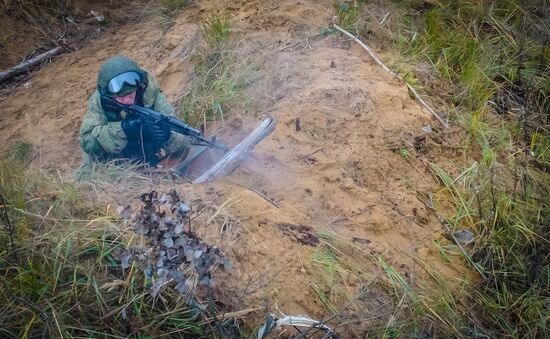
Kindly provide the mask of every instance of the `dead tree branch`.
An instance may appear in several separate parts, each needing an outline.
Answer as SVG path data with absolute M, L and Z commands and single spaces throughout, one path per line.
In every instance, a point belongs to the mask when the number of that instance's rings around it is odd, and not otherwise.
M 421 106 L 423 107 L 431 113 L 445 128 L 449 128 L 449 125 L 422 99 L 418 93 L 402 76 L 388 68 L 366 44 L 350 33 L 333 23 L 334 28 L 335 28 L 342 33 L 351 38 L 366 50 L 373 60 L 386 71 L 396 78 L 404 82 L 410 91 L 414 96 Z
M 58 46 L 46 52 L 36 56 L 17 65 L 5 71 L 0 72 L 0 83 L 10 79 L 17 75 L 25 72 L 31 68 L 38 65 L 44 61 L 52 57 L 61 53 L 65 50 L 63 46 Z

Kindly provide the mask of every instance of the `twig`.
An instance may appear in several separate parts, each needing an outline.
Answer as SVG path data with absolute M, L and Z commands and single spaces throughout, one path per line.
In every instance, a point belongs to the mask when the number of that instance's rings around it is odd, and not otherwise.
M 342 217 L 338 217 L 330 221 L 330 224 L 340 222 L 340 221 L 349 220 L 349 219 L 364 213 L 373 207 L 377 206 L 375 205 L 370 205 L 365 208 L 362 209 L 357 212 L 350 214 L 352 215 Z
M 460 243 L 451 230 L 447 225 L 447 224 L 443 217 L 436 211 L 434 207 L 421 199 L 417 197 L 417 199 L 425 205 L 436 217 L 444 229 L 447 234 L 451 237 L 453 241 L 459 248 L 469 263 L 476 269 L 483 279 L 486 279 L 486 275 L 484 273 L 476 264 L 471 257 Z
M 387 12 L 381 21 L 380 21 L 379 25 L 382 26 L 391 13 L 392 12 Z
M 266 196 L 260 192 L 251 188 L 241 185 L 240 186 L 250 191 L 255 193 L 277 208 L 280 209 L 281 207 L 271 199 Z
M 432 114 L 445 128 L 449 128 L 449 125 L 428 105 L 420 96 L 417 92 L 402 76 L 388 68 L 366 44 L 350 33 L 333 23 L 334 28 L 335 28 L 342 33 L 351 38 L 360 45 L 364 48 L 374 61 L 386 71 L 396 78 L 404 82 L 420 104 L 422 106 Z
M 217 318 L 219 319 L 217 320 L 223 321 L 232 318 L 237 318 L 242 317 L 247 314 L 258 311 L 263 309 L 263 307 L 256 307 L 254 308 L 249 308 L 233 312 L 226 313 Z M 204 324 L 212 321 L 215 320 L 214 317 L 210 317 L 203 320 Z
M 297 158 L 297 162 L 301 161 L 302 160 L 319 152 L 324 150 L 325 149 L 324 147 L 319 149 L 318 149 L 313 152 L 303 156 L 298 159 Z
M 15 257 L 15 259 L 17 259 L 16 255 L 16 251 L 14 237 L 13 237 L 15 230 L 8 215 L 7 204 L 6 200 L 2 194 L 0 194 L 0 206 L 3 210 L 3 217 L 6 224 L 7 230 L 9 234 L 11 247 L 12 247 L 12 252 Z

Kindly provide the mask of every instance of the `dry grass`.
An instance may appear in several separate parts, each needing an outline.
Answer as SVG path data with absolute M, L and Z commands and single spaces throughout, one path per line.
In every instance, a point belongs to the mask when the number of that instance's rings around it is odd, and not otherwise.
M 433 203 L 436 210 L 452 210 L 443 221 L 452 230 L 469 229 L 475 236 L 475 242 L 466 248 L 466 262 L 481 276 L 478 285 L 464 284 L 464 293 L 446 292 L 441 296 L 427 296 L 430 301 L 440 297 L 443 304 L 426 303 L 424 298 L 420 299 L 424 312 L 415 312 L 395 322 L 383 336 L 408 336 L 415 332 L 413 323 L 432 323 L 435 331 L 443 331 L 449 335 L 461 337 L 479 336 L 500 337 L 545 337 L 550 335 L 548 324 L 548 310 L 541 301 L 550 298 L 550 255 L 550 234 L 545 226 L 550 215 L 550 206 L 548 202 L 550 177 L 547 156 L 550 152 L 548 116 L 548 83 L 540 80 L 549 78 L 548 47 L 540 37 L 548 32 L 547 22 L 543 19 L 544 3 L 540 1 L 517 2 L 503 1 L 490 4 L 476 1 L 439 1 L 435 3 L 415 0 L 393 5 L 363 5 L 359 2 L 347 3 L 344 9 L 351 13 L 352 28 L 376 47 L 400 51 L 389 63 L 413 84 L 436 98 L 453 113 L 452 120 L 463 127 L 459 150 L 464 152 L 452 165 L 441 161 L 432 169 L 444 188 L 435 194 Z M 398 291 L 410 301 L 406 287 L 393 270 L 379 262 L 391 282 L 391 290 Z M 340 21 L 344 23 L 343 9 L 340 3 L 337 9 Z M 432 272 L 435 281 L 443 288 L 446 283 Z M 404 149 L 399 154 L 410 161 L 414 161 Z M 458 170 L 452 172 L 443 170 L 457 166 Z
M 92 181 L 84 185 L 79 185 L 29 170 L 24 170 L 18 162 L 3 160 L 0 164 L 0 184 L 3 203 L 0 209 L 0 218 L 3 227 L 8 217 L 13 227 L 12 232 L 6 227 L 1 229 L 0 278 L 0 325 L 2 336 L 7 338 L 43 336 L 60 337 L 100 337 L 155 336 L 162 335 L 211 337 L 219 333 L 240 333 L 234 318 L 226 317 L 222 320 L 217 317 L 217 305 L 204 299 L 201 306 L 190 303 L 190 299 L 170 288 L 164 288 L 156 298 L 151 297 L 150 291 L 153 281 L 135 263 L 126 269 L 122 268 L 119 256 L 129 245 L 138 242 L 136 235 L 126 229 L 109 202 L 119 201 L 132 204 L 136 197 L 116 193 L 119 188 L 128 195 L 134 195 L 150 186 L 167 186 L 169 180 L 154 182 L 151 176 L 140 175 L 129 168 L 119 168 L 116 178 L 110 181 L 106 174 L 114 170 L 108 164 L 98 168 Z M 203 217 L 210 217 L 214 225 L 220 223 L 227 238 L 238 231 L 236 223 L 230 225 L 224 207 L 219 205 L 215 214 L 209 215 L 212 211 L 208 209 Z M 110 191 L 113 199 L 105 192 Z

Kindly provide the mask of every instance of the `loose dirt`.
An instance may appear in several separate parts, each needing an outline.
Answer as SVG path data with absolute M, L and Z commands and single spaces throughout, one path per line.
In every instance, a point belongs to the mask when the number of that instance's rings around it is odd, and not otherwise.
M 197 223 L 198 233 L 216 241 L 235 266 L 220 282 L 220 292 L 235 309 L 258 306 L 276 307 L 287 314 L 306 314 L 314 318 L 323 318 L 329 314 L 314 293 L 312 286 L 331 286 L 335 304 L 350 297 L 381 273 L 373 258 L 381 257 L 403 275 L 413 287 L 417 287 L 430 276 L 418 262 L 449 278 L 464 275 L 460 260 L 455 258 L 452 265 L 443 263 L 434 241 L 446 244 L 439 222 L 420 200 L 421 194 L 436 191 L 439 186 L 426 164 L 417 159 L 435 160 L 431 148 L 439 145 L 435 132 L 423 132 L 427 125 L 437 132 L 437 123 L 410 97 L 404 84 L 394 79 L 371 61 L 366 53 L 352 41 L 336 34 L 323 34 L 335 15 L 331 1 L 202 1 L 185 8 L 165 33 L 155 20 L 107 31 L 103 37 L 72 53 L 61 56 L 14 92 L 1 99 L 0 145 L 5 148 L 18 138 L 32 143 L 37 151 L 31 164 L 71 174 L 81 160 L 77 134 L 89 95 L 93 91 L 99 66 L 108 57 L 119 54 L 127 55 L 155 74 L 169 99 L 177 105 L 193 78 L 193 62 L 204 44 L 198 19 L 218 10 L 230 14 L 235 53 L 250 72 L 250 84 L 223 124 L 218 122 L 210 128 L 231 145 L 256 125 L 263 114 L 270 113 L 279 121 L 275 130 L 232 175 L 206 186 L 176 185 L 184 196 L 217 203 L 216 213 Z M 321 245 L 328 243 L 324 236 L 338 238 L 355 251 L 353 267 L 329 277 L 315 259 Z

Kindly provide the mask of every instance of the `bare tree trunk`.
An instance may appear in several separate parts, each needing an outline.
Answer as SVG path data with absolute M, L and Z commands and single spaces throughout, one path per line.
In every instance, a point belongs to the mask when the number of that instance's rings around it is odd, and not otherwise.
M 46 52 L 36 56 L 13 67 L 7 70 L 0 73 L 0 83 L 26 71 L 31 68 L 39 64 L 45 60 L 61 53 L 64 51 L 64 47 L 58 46 Z

